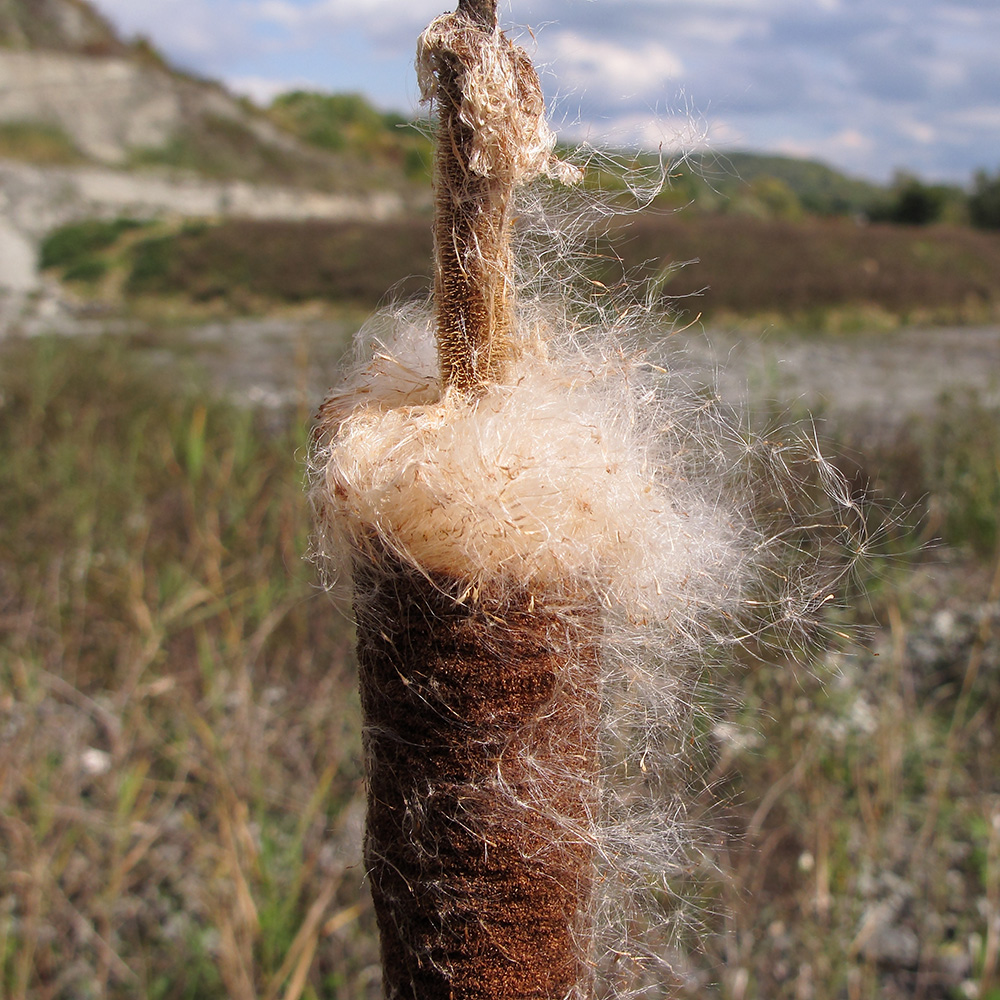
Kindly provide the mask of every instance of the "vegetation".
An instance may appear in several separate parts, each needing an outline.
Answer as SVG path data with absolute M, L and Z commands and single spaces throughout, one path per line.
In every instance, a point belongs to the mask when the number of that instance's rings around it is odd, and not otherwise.
M 862 225 L 850 220 L 807 220 L 797 223 L 725 215 L 689 217 L 682 214 L 669 216 L 641 215 L 616 233 L 613 240 L 597 247 L 606 259 L 604 281 L 611 286 L 624 273 L 640 268 L 662 287 L 663 295 L 687 314 L 718 318 L 726 314 L 768 316 L 778 322 L 815 328 L 852 314 L 868 323 L 874 315 L 890 323 L 984 321 L 996 316 L 999 303 L 994 277 L 1000 268 L 1000 239 L 962 227 L 911 228 L 886 225 Z
M 871 201 L 866 213 L 869 219 L 911 226 L 924 226 L 943 221 L 961 223 L 968 220 L 968 199 L 960 188 L 948 185 L 929 185 L 907 172 L 898 172 L 890 189 Z
M 1000 170 L 993 177 L 985 171 L 980 171 L 975 175 L 973 192 L 969 200 L 969 212 L 972 223 L 976 226 L 987 229 L 1000 229 Z
M 725 155 L 697 154 L 690 158 L 688 174 L 699 183 L 694 193 L 697 200 L 719 207 L 741 201 L 758 181 L 777 181 L 795 197 L 802 212 L 823 216 L 855 215 L 864 214 L 882 195 L 882 188 L 876 184 L 849 177 L 820 162 L 783 156 L 763 155 L 744 152 L 732 152 Z
M 295 455 L 304 445 L 305 415 L 269 430 L 260 415 L 171 386 L 162 371 L 137 370 L 125 346 L 104 342 L 92 345 L 43 341 L 5 347 L 0 428 L 0 552 L 0 775 L 0 993 L 9 998 L 129 997 L 181 998 L 358 996 L 374 954 L 367 914 L 360 913 L 351 806 L 359 786 L 359 736 L 345 622 L 314 587 L 312 570 L 304 563 L 307 523 Z
M 0 386 L 0 775 L 0 991 L 6 997 L 184 998 L 273 997 L 354 1000 L 379 997 L 375 933 L 358 866 L 361 791 L 359 718 L 347 625 L 315 589 L 313 570 L 303 561 L 308 523 L 296 459 L 305 444 L 307 409 L 254 413 L 180 381 L 181 368 L 163 367 L 165 341 L 150 338 L 159 367 L 147 368 L 128 341 L 35 340 L 5 344 Z M 833 451 L 858 485 L 872 480 L 885 495 L 925 499 L 908 515 L 881 524 L 884 559 L 864 574 L 865 596 L 830 613 L 832 626 L 854 637 L 846 653 L 824 650 L 793 664 L 763 652 L 713 681 L 734 707 L 710 737 L 709 871 L 701 873 L 703 933 L 690 968 L 692 996 L 750 1000 L 991 996 L 998 986 L 997 917 L 1000 912 L 1000 629 L 997 557 L 1000 415 L 975 400 L 942 400 L 937 409 L 889 434 L 844 425 Z M 942 539 L 935 550 L 918 549 L 932 535 Z
M 0 123 L 0 157 L 47 165 L 62 165 L 80 162 L 83 158 L 71 139 L 59 126 L 44 123 L 23 121 Z
M 406 176 L 429 181 L 433 149 L 426 125 L 422 128 L 395 113 L 380 112 L 359 94 L 330 94 L 297 90 L 279 95 L 268 108 L 270 116 L 277 124 L 313 146 L 333 152 L 353 151 L 367 160 L 382 160 L 402 167 Z
M 50 0 L 4 0 L 0 7 L 0 47 L 18 49 L 43 48 L 96 56 L 123 55 L 128 48 L 117 36 L 111 25 L 86 0 L 63 0 L 63 5 L 71 9 L 74 17 L 60 16 L 60 12 Z
M 42 241 L 39 253 L 39 265 L 42 269 L 59 268 L 65 280 L 96 281 L 107 272 L 110 262 L 106 252 L 112 248 L 124 234 L 143 227 L 147 223 L 129 218 L 119 218 L 112 220 L 86 220 L 61 227 L 49 233 Z
M 308 300 L 373 305 L 391 288 L 404 297 L 424 289 L 427 279 L 411 276 L 419 270 L 426 272 L 430 258 L 430 229 L 427 220 L 415 220 L 380 223 L 265 222 L 238 220 L 215 226 L 185 227 L 177 235 L 153 237 L 134 246 L 131 273 L 125 290 L 132 296 L 185 296 L 196 302 L 220 302 L 231 308 L 252 310 L 272 303 L 295 304 Z
M 994 276 L 1000 272 L 1000 236 L 959 226 L 909 227 L 858 224 L 847 219 L 776 221 L 747 215 L 657 214 L 642 214 L 597 243 L 588 266 L 613 294 L 625 274 L 645 275 L 668 303 L 686 314 L 721 320 L 728 316 L 765 316 L 771 322 L 816 328 L 913 322 L 982 322 L 997 316 L 1000 299 Z M 43 265 L 62 268 L 66 278 L 115 266 L 122 268 L 126 298 L 134 303 L 151 297 L 244 313 L 306 302 L 355 304 L 370 307 L 385 298 L 387 288 L 401 298 L 426 292 L 431 242 L 429 219 L 412 218 L 378 223 L 288 222 L 240 220 L 157 228 L 142 239 L 128 233 L 128 221 L 74 224 L 51 233 L 42 248 Z
M 214 179 L 238 179 L 279 186 L 299 186 L 319 189 L 350 188 L 352 181 L 357 179 L 357 171 L 344 170 L 344 178 L 338 179 L 336 164 L 262 139 L 248 122 L 228 116 L 207 115 L 187 121 L 167 144 L 158 147 L 136 148 L 131 153 L 133 166 L 165 166 L 199 174 Z

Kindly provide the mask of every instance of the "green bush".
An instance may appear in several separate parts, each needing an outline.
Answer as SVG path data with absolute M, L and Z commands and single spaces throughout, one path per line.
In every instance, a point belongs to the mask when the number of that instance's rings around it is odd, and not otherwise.
M 147 238 L 137 243 L 132 249 L 132 259 L 130 275 L 127 282 L 127 291 L 132 294 L 159 293 L 167 290 L 166 284 L 173 256 L 172 251 L 175 241 L 174 236 Z
M 346 149 L 349 134 L 370 139 L 390 127 L 385 116 L 358 94 L 327 94 L 297 90 L 279 96 L 271 103 L 270 112 L 281 124 L 308 142 L 321 148 L 336 151 Z M 391 116 L 392 123 L 398 122 L 398 116 Z
M 112 247 L 125 232 L 144 226 L 145 222 L 129 218 L 121 218 L 113 220 L 103 220 L 93 219 L 69 224 L 58 228 L 49 233 L 42 242 L 40 250 L 40 265 L 43 269 L 56 267 L 68 270 L 89 267 L 93 273 L 93 264 L 87 264 L 95 255 Z
M 980 171 L 975 174 L 973 192 L 969 199 L 969 213 L 971 222 L 977 227 L 989 229 L 1000 229 L 1000 170 L 993 177 L 985 171 Z
M 78 281 L 88 283 L 96 283 L 108 273 L 109 263 L 105 259 L 96 257 L 83 259 L 65 269 L 63 276 L 66 281 Z

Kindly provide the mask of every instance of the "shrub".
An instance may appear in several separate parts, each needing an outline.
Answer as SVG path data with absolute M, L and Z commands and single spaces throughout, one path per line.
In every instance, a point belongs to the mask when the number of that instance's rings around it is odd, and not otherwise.
M 84 263 L 93 256 L 113 246 L 123 233 L 144 226 L 144 222 L 129 218 L 121 218 L 113 220 L 92 219 L 69 224 L 55 229 L 44 238 L 40 250 L 40 265 L 43 269 L 55 267 L 69 269 L 89 266 L 93 272 L 93 265 Z
M 989 229 L 1000 229 L 1000 170 L 995 176 L 991 176 L 985 171 L 978 171 L 975 176 L 973 192 L 969 199 L 969 212 L 971 222 L 977 227 Z

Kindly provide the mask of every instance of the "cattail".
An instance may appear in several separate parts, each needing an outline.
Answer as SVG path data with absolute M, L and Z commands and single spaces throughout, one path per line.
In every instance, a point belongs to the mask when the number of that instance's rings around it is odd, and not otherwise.
M 586 976 L 598 770 L 598 660 L 594 623 L 601 611 L 585 588 L 571 577 L 546 584 L 504 573 L 477 585 L 461 563 L 413 566 L 375 540 L 354 558 L 354 600 L 365 729 L 368 799 L 365 854 L 381 936 L 386 995 L 395 999 L 562 997 L 577 995 Z M 538 80 L 526 54 L 496 28 L 496 3 L 462 2 L 456 12 L 436 19 L 419 41 L 424 96 L 433 97 L 439 117 L 436 163 L 435 266 L 436 338 L 441 388 L 462 408 L 507 379 L 513 358 L 514 289 L 511 238 L 513 188 L 554 165 Z
M 684 666 L 736 634 L 749 580 L 771 547 L 733 497 L 734 453 L 747 444 L 682 377 L 628 348 L 637 335 L 633 311 L 621 311 L 603 323 L 577 321 L 561 295 L 516 297 L 512 228 L 517 189 L 542 175 L 569 183 L 581 173 L 555 158 L 538 82 L 528 57 L 496 28 L 496 0 L 461 0 L 457 12 L 437 18 L 419 39 L 418 68 L 422 90 L 437 109 L 434 308 L 393 309 L 377 316 L 359 336 L 359 361 L 321 407 L 311 459 L 317 554 L 332 575 L 350 567 L 364 723 L 368 806 L 365 855 L 381 938 L 385 991 L 389 1000 L 563 1000 L 649 991 L 668 976 L 669 877 L 685 864 L 686 827 L 672 765 L 691 695 Z

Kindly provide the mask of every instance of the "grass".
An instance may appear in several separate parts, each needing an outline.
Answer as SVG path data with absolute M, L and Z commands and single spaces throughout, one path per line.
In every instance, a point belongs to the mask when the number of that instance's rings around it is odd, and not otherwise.
M 410 194 L 426 182 L 426 172 L 420 165 L 420 146 L 414 133 L 413 140 L 398 140 L 388 132 L 381 146 L 338 149 L 294 141 L 295 129 L 288 133 L 285 122 L 274 123 L 248 107 L 248 118 L 241 121 L 227 115 L 206 114 L 190 118 L 168 143 L 153 147 L 136 147 L 130 151 L 130 165 L 140 168 L 150 167 L 169 168 L 218 180 L 240 180 L 258 184 L 351 194 L 359 194 L 379 190 L 398 190 Z
M 0 158 L 19 160 L 30 163 L 49 165 L 67 165 L 83 162 L 84 158 L 66 132 L 60 126 L 42 122 L 16 121 L 0 123 Z
M 425 133 L 429 130 L 427 121 L 420 127 L 396 114 L 379 111 L 359 94 L 328 94 L 298 90 L 281 94 L 272 101 L 266 113 L 276 124 L 310 145 L 332 152 L 352 151 L 369 164 L 380 163 L 400 166 L 409 180 L 429 181 L 433 150 L 432 142 Z
M 39 265 L 42 269 L 59 268 L 66 280 L 94 281 L 100 278 L 109 269 L 110 263 L 105 252 L 111 249 L 124 234 L 143 227 L 148 223 L 129 218 L 119 218 L 112 220 L 91 219 L 68 224 L 53 230 L 43 238 L 39 251 Z
M 431 239 L 429 221 L 421 219 L 376 224 L 307 222 L 303 223 L 236 220 L 215 226 L 189 227 L 175 235 L 163 236 L 136 244 L 126 291 L 130 297 L 183 295 L 197 302 L 221 301 L 235 310 L 250 310 L 276 303 L 287 305 L 313 301 L 373 305 L 385 296 L 388 287 L 405 297 L 425 289 Z
M 374 929 L 359 867 L 360 741 L 350 629 L 315 587 L 304 553 L 309 525 L 299 478 L 308 412 L 254 413 L 180 381 L 171 367 L 152 368 L 120 341 L 38 339 L 5 345 L 0 381 L 0 926 L 0 995 L 14 998 L 259 998 L 359 1000 L 380 995 Z M 856 480 L 873 479 L 888 496 L 926 497 L 907 522 L 885 521 L 884 557 L 852 605 L 831 612 L 831 625 L 855 636 L 847 650 L 803 654 L 799 663 L 754 656 L 713 678 L 733 706 L 709 747 L 708 862 L 702 883 L 703 935 L 690 959 L 691 995 L 727 1000 L 995 997 L 1000 986 L 1000 612 L 996 551 L 1000 419 L 976 400 L 943 400 L 938 410 L 875 448 L 846 428 L 835 451 L 854 454 Z M 922 538 L 941 536 L 937 549 L 919 551 Z
M 355 798 L 360 780 L 359 739 L 346 623 L 313 587 L 313 574 L 303 560 L 307 526 L 296 458 L 304 443 L 303 414 L 279 431 L 269 430 L 255 413 L 176 390 L 162 372 L 137 371 L 119 346 L 42 341 L 6 349 L 2 389 L 0 567 L 0 991 L 5 997 L 354 997 L 374 959 L 371 934 L 357 905 Z
M 615 234 L 612 244 L 600 243 L 596 252 L 608 256 L 605 281 L 619 280 L 623 271 L 648 275 L 667 301 L 693 315 L 767 317 L 783 327 L 836 330 L 846 317 L 855 316 L 863 330 L 871 314 L 880 313 L 900 324 L 990 321 L 998 312 L 994 277 L 1000 267 L 1000 236 L 958 227 L 916 228 L 883 224 L 859 225 L 849 219 L 813 219 L 789 222 L 730 215 L 645 215 L 639 216 Z
M 154 166 L 174 168 L 221 180 L 236 179 L 280 186 L 300 186 L 321 189 L 337 189 L 339 182 L 335 164 L 262 140 L 249 124 L 227 116 L 206 115 L 187 122 L 183 130 L 163 146 L 136 148 L 131 153 L 131 164 L 138 167 Z
M 718 979 L 718 997 L 834 998 L 987 996 L 996 987 L 1000 824 L 1000 750 L 994 737 L 1000 693 L 997 682 L 999 576 L 970 571 L 969 565 L 909 565 L 897 568 L 882 589 L 879 612 L 886 622 L 872 643 L 810 663 L 808 672 L 790 663 L 759 663 L 739 680 L 738 710 L 728 723 L 742 739 L 722 738 L 712 779 L 733 805 L 713 857 L 722 875 L 718 899 L 728 916 L 700 958 L 700 972 Z

